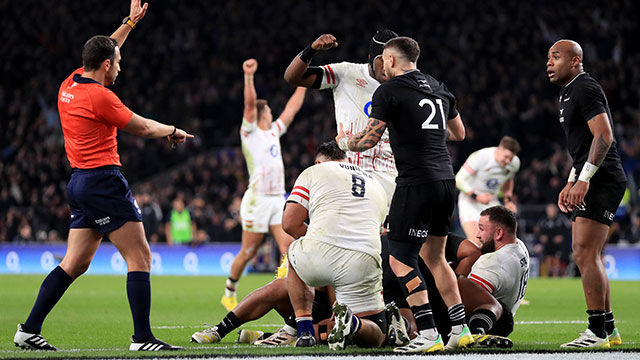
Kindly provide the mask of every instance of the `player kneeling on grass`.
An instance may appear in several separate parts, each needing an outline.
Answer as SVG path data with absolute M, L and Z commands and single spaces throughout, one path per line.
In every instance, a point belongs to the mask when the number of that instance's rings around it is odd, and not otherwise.
M 313 287 L 332 285 L 338 303 L 333 308 L 335 324 L 328 337 L 329 347 L 334 350 L 344 349 L 349 338 L 357 345 L 363 347 L 381 347 L 386 341 L 387 325 L 382 294 L 381 248 L 379 230 L 386 213 L 386 195 L 381 185 L 357 166 L 347 163 L 345 154 L 334 141 L 321 144 L 316 154 L 316 164 L 302 172 L 295 184 L 284 211 L 282 224 L 286 232 L 298 239 L 289 248 L 290 267 L 287 282 L 290 300 L 294 308 L 298 330 L 297 346 L 309 347 L 315 345 L 314 331 L 312 324 Z M 310 221 L 308 227 L 304 222 L 308 217 Z

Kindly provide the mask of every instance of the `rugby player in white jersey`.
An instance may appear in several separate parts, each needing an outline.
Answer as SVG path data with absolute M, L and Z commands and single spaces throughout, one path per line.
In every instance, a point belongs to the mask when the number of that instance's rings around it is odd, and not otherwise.
M 335 117 L 338 131 L 341 127 L 348 134 L 355 134 L 365 129 L 368 123 L 372 101 L 372 95 L 381 83 L 387 80 L 383 73 L 382 49 L 385 42 L 399 35 L 387 28 L 376 32 L 370 43 L 368 63 L 360 63 L 342 62 L 319 66 L 309 66 L 312 56 L 318 51 L 329 50 L 339 45 L 336 39 L 331 33 L 322 35 L 295 57 L 285 71 L 284 78 L 290 85 L 300 86 L 316 89 L 332 89 L 334 95 Z M 385 190 L 389 206 L 395 187 L 395 180 L 397 173 L 395 162 L 389 141 L 388 131 L 385 131 L 379 143 L 371 149 L 359 153 L 347 151 L 347 157 L 349 162 L 358 166 L 378 180 Z
M 298 331 L 296 346 L 315 346 L 314 330 L 312 324 L 313 287 L 332 285 L 337 303 L 332 309 L 336 323 L 328 337 L 329 347 L 334 350 L 344 349 L 348 338 L 361 347 L 380 347 L 386 342 L 387 322 L 382 292 L 382 281 L 380 228 L 387 214 L 386 193 L 380 184 L 370 175 L 357 166 L 347 162 L 346 155 L 335 142 L 326 142 L 319 147 L 316 157 L 316 165 L 309 167 L 300 174 L 289 197 L 284 211 L 282 224 L 285 231 L 297 239 L 289 248 L 289 272 L 287 278 L 287 286 L 290 300 L 295 312 Z M 304 224 L 309 217 L 309 225 Z
M 266 100 L 258 99 L 254 83 L 254 75 L 258 67 L 258 62 L 254 59 L 248 59 L 243 63 L 244 79 L 244 111 L 242 125 L 240 130 L 242 149 L 247 165 L 249 174 L 249 186 L 243 197 L 241 205 L 242 230 L 242 242 L 241 249 L 234 259 L 221 303 L 230 312 L 237 304 L 236 293 L 237 283 L 243 272 L 248 261 L 254 257 L 265 233 L 270 232 L 276 240 L 281 253 L 285 254 L 293 239 L 283 231 L 281 224 L 285 190 L 284 184 L 285 180 L 283 163 L 279 138 L 285 134 L 288 127 L 303 104 L 306 88 L 298 87 L 287 103 L 283 112 L 275 121 Z
M 517 221 L 515 214 L 510 210 L 503 206 L 498 205 L 487 208 L 481 212 L 475 237 L 482 243 L 483 253 L 473 265 L 468 279 L 477 284 L 492 295 L 502 306 L 502 318 L 508 319 L 514 316 L 524 298 L 529 274 L 529 254 L 523 242 L 516 237 Z M 483 310 L 476 310 L 471 317 L 469 323 L 477 343 L 481 344 L 485 338 L 481 337 L 495 326 L 497 319 L 494 311 Z M 509 333 L 497 334 L 505 336 Z
M 465 233 L 469 239 L 475 239 L 479 219 L 481 211 L 491 206 L 499 205 L 498 192 L 503 191 L 505 206 L 516 213 L 517 208 L 513 199 L 514 177 L 520 167 L 520 160 L 517 155 L 520 150 L 520 144 L 512 137 L 504 136 L 497 147 L 489 147 L 478 150 L 470 155 L 456 175 L 456 185 L 460 192 L 458 200 L 458 211 L 461 224 Z M 476 241 L 476 245 L 481 246 L 481 244 Z

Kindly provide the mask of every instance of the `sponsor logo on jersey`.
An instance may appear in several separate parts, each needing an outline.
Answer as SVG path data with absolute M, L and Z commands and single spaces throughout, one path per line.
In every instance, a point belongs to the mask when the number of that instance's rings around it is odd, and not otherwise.
M 370 116 L 370 112 L 372 104 L 372 101 L 368 101 L 364 106 L 364 108 L 363 110 L 366 116 L 368 117 Z
M 486 180 L 486 184 L 487 188 L 492 189 L 498 188 L 497 187 L 499 183 L 499 180 L 494 178 L 493 178 Z
M 356 84 L 361 87 L 364 88 L 365 88 L 367 84 L 368 86 L 368 82 L 366 80 L 360 78 L 356 79 Z
M 270 153 L 273 158 L 277 157 L 279 152 L 278 153 L 278 148 L 274 143 L 270 148 Z

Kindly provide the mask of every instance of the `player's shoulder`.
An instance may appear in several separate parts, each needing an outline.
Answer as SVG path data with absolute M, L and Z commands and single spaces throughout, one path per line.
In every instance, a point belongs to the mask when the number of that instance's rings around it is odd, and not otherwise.
M 521 161 L 519 157 L 516 154 L 509 165 L 509 167 L 517 171 L 518 170 L 519 170 L 521 165 Z
M 574 88 L 579 91 L 587 93 L 596 92 L 603 92 L 602 88 L 599 82 L 588 73 L 583 73 L 576 78 L 574 82 Z
M 342 73 L 342 74 L 347 73 L 360 73 L 367 69 L 368 64 L 363 64 L 350 62 L 346 61 L 341 62 L 333 63 L 322 65 L 320 67 L 327 70 Z

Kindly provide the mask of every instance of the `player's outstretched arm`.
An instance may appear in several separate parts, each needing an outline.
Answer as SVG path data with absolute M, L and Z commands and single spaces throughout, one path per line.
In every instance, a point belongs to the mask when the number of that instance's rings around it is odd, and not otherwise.
M 128 124 L 122 129 L 126 132 L 135 135 L 146 138 L 157 138 L 168 137 L 168 140 L 174 143 L 184 143 L 188 138 L 192 138 L 195 136 L 187 132 L 172 125 L 168 125 L 160 123 L 154 120 L 145 118 L 135 113 L 133 113 L 132 117 Z
M 132 0 L 131 3 L 129 16 L 125 19 L 124 23 L 120 26 L 116 30 L 110 37 L 116 39 L 119 47 L 122 48 L 123 44 L 131 30 L 136 27 L 136 25 L 145 15 L 148 7 L 148 3 L 146 2 L 141 7 L 141 0 Z
M 345 151 L 348 150 L 356 152 L 361 152 L 371 148 L 377 144 L 385 131 L 387 127 L 387 123 L 371 117 L 367 126 L 365 129 L 351 137 L 347 137 L 344 131 L 342 123 L 339 127 L 339 132 L 335 139 L 341 149 Z
M 577 181 L 568 193 L 568 207 L 575 207 L 584 205 L 584 198 L 589 188 L 589 181 L 596 172 L 604 160 L 614 140 L 613 136 L 613 132 L 609 122 L 609 119 L 606 113 L 602 113 L 595 116 L 587 122 L 593 138 L 586 162 L 581 171 Z
M 320 50 L 328 50 L 338 46 L 338 42 L 334 36 L 330 34 L 323 34 L 295 57 L 285 71 L 284 78 L 289 85 L 296 86 L 300 86 L 308 88 L 313 87 L 318 78 L 322 76 L 322 70 L 318 68 L 309 68 L 309 64 L 313 55 Z
M 459 114 L 454 118 L 448 120 L 447 125 L 447 141 L 460 141 L 464 140 L 465 136 L 465 130 L 464 125 Z
M 248 122 L 255 122 L 257 119 L 257 95 L 254 83 L 254 76 L 258 67 L 258 63 L 256 59 L 249 59 L 244 62 L 242 66 L 244 74 L 244 112 L 243 117 Z
M 288 101 L 283 112 L 282 113 L 279 118 L 283 121 L 284 125 L 288 128 L 297 113 L 303 105 L 304 99 L 306 92 L 306 88 L 302 87 L 298 87 Z

